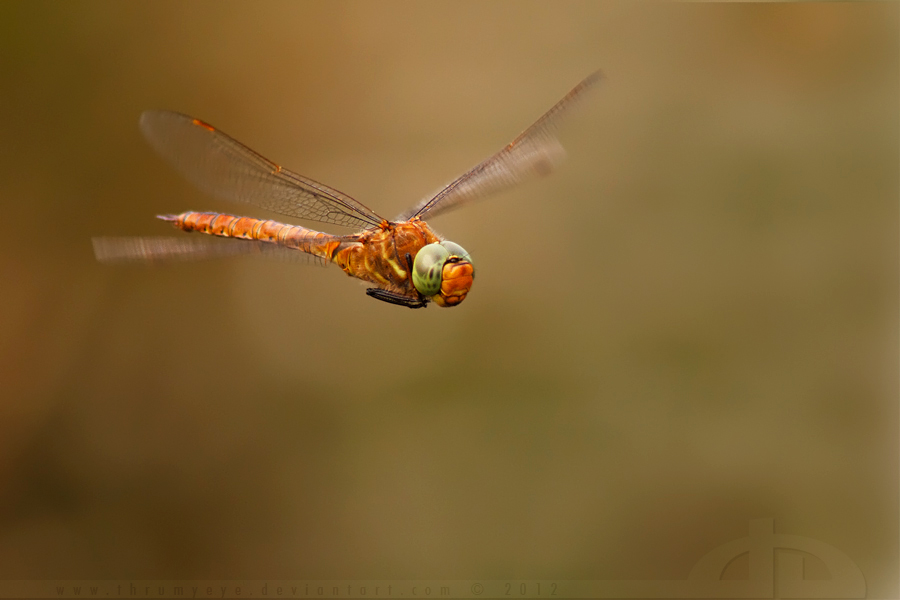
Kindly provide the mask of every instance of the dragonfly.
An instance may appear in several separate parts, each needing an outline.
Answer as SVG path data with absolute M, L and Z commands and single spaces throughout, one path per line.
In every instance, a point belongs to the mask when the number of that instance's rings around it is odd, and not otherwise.
M 276 221 L 222 213 L 189 211 L 179 214 L 157 216 L 181 231 L 208 234 L 200 237 L 100 237 L 92 239 L 96 258 L 105 263 L 168 261 L 254 253 L 275 256 L 299 256 L 321 264 L 336 264 L 349 275 L 372 285 L 365 290 L 368 296 L 388 303 L 415 309 L 433 303 L 441 307 L 456 307 L 469 295 L 476 272 L 469 252 L 438 234 L 424 220 L 510 187 L 532 176 L 548 174 L 566 154 L 558 138 L 559 123 L 603 78 L 599 71 L 588 76 L 510 143 L 395 219 L 389 221 L 346 194 L 280 166 L 202 120 L 172 111 L 155 110 L 142 113 L 139 126 L 152 147 L 200 190 L 225 200 L 247 203 L 282 215 L 355 229 L 353 234 L 336 235 Z M 225 244 L 215 238 L 231 238 Z

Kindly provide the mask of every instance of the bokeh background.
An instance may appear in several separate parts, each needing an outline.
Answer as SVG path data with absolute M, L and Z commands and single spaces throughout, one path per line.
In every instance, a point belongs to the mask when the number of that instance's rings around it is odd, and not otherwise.
M 748 519 L 774 516 L 776 532 L 812 537 L 842 550 L 863 569 L 870 597 L 897 597 L 898 540 L 898 5 L 894 3 L 758 5 L 545 2 L 0 3 L 0 277 L 0 578 L 373 578 L 684 579 L 700 555 L 746 534 Z M 167 107 L 205 119 L 284 166 L 336 187 L 390 218 L 504 145 L 585 76 L 600 67 L 608 79 L 562 133 L 570 158 L 554 175 L 434 220 L 431 226 L 472 253 L 479 279 L 460 308 L 411 311 L 373 301 L 341 271 L 246 258 L 152 268 L 103 266 L 93 260 L 91 236 L 168 234 L 153 215 L 193 209 L 276 216 L 202 195 L 152 152 L 137 130 L 141 110 Z

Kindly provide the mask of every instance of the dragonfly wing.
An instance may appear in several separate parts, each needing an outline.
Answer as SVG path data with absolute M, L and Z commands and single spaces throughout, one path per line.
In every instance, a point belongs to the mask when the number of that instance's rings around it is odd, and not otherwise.
M 92 240 L 96 258 L 100 263 L 113 264 L 134 263 L 153 264 L 244 255 L 259 255 L 267 258 L 325 266 L 329 263 L 324 259 L 307 253 L 270 243 L 253 240 L 231 239 L 227 240 L 204 236 L 195 238 L 183 237 L 96 237 Z
M 152 146 L 190 181 L 205 192 L 229 200 L 249 203 L 284 215 L 361 229 L 376 226 L 384 220 L 367 207 L 341 192 L 283 168 L 206 123 L 179 113 L 168 111 L 146 111 L 141 115 L 140 124 L 143 133 Z
M 400 219 L 416 217 L 434 216 L 465 203 L 506 189 L 533 175 L 546 175 L 565 157 L 565 152 L 557 137 L 557 129 L 564 116 L 571 112 L 571 108 L 586 96 L 603 77 L 599 70 L 582 81 L 562 99 L 508 145 L 449 184 L 432 197 L 425 200 L 405 213 Z

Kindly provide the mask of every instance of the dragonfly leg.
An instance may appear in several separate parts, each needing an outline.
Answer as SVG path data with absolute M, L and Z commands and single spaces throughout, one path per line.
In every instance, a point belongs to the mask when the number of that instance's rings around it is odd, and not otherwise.
M 411 308 L 424 308 L 427 304 L 427 300 L 412 298 L 408 296 L 379 288 L 368 288 L 365 293 L 369 296 L 388 303 L 404 306 Z
M 413 280 L 413 274 L 414 262 L 411 253 L 407 252 L 405 255 L 408 267 L 409 280 L 410 288 L 416 290 L 416 293 L 420 301 L 424 303 L 428 303 L 426 297 L 421 294 L 415 287 Z
M 405 256 L 408 267 L 408 274 L 409 284 L 411 289 L 416 289 L 414 285 L 412 277 L 413 277 L 413 260 L 410 252 L 406 252 Z M 420 293 L 419 295 L 420 299 L 421 297 Z

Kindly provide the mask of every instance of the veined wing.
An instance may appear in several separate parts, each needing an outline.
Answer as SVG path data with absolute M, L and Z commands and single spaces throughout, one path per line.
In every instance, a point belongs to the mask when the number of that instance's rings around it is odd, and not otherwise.
M 565 157 L 565 151 L 556 136 L 559 123 L 575 104 L 583 98 L 603 77 L 598 70 L 587 77 L 518 137 L 497 153 L 473 168 L 439 191 L 436 195 L 414 207 L 402 216 L 401 220 L 428 215 L 433 216 L 472 200 L 486 196 L 512 186 L 532 175 L 548 174 Z
M 153 147 L 188 179 L 203 191 L 228 200 L 249 203 L 285 215 L 360 229 L 376 226 L 384 219 L 367 207 L 341 192 L 283 168 L 206 123 L 179 113 L 168 111 L 146 111 L 141 115 L 140 124 L 143 133 Z
M 95 237 L 92 241 L 96 258 L 99 262 L 109 264 L 135 263 L 154 264 L 181 261 L 199 260 L 240 255 L 260 255 L 267 258 L 325 266 L 329 263 L 320 257 L 274 244 L 255 240 L 225 239 L 205 236 L 201 237 Z

